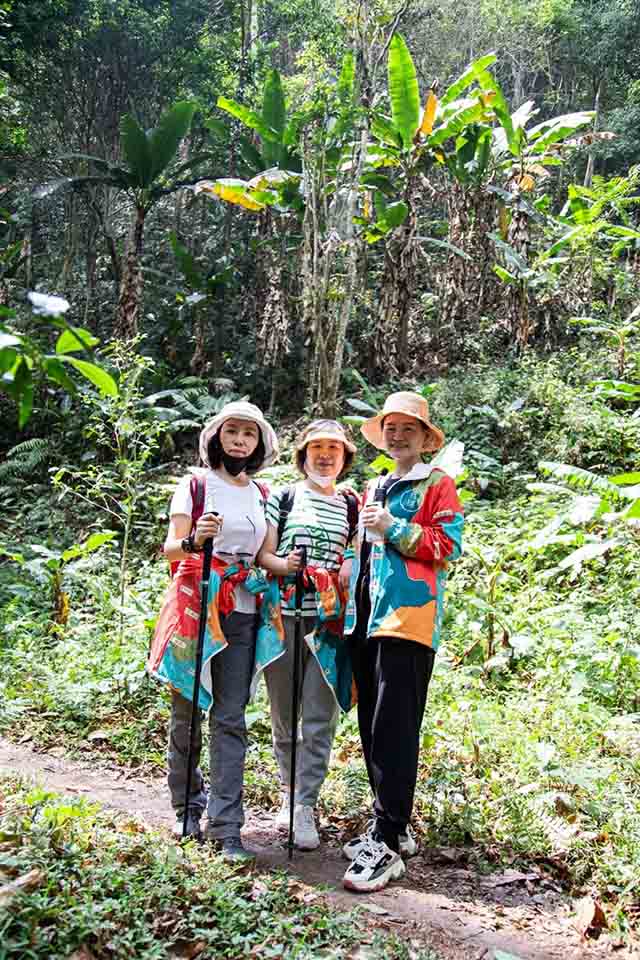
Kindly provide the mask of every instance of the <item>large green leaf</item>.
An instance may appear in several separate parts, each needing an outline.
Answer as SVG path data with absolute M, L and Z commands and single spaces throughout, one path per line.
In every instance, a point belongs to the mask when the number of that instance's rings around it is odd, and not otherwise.
M 54 356 L 46 356 L 43 361 L 44 369 L 48 378 L 52 381 L 58 384 L 71 394 L 75 393 L 77 389 L 76 385 L 70 377 L 61 359 Z
M 483 120 L 485 115 L 485 108 L 482 104 L 476 102 L 457 111 L 442 124 L 437 127 L 428 139 L 427 142 L 430 147 L 438 146 L 447 140 L 462 133 L 468 125 L 477 123 Z
M 99 339 L 86 329 L 77 327 L 70 327 L 62 332 L 56 343 L 56 354 L 62 354 L 71 353 L 86 349 L 89 349 L 99 343 Z
M 120 135 L 123 152 L 131 173 L 135 176 L 138 186 L 143 187 L 148 185 L 151 181 L 152 164 L 150 146 L 145 132 L 133 116 L 127 114 L 122 117 L 120 123 Z
M 265 123 L 281 137 L 284 131 L 286 123 L 286 111 L 284 95 L 280 76 L 277 70 L 273 69 L 267 73 L 264 87 L 262 116 Z
M 265 138 L 262 149 L 265 161 L 269 167 L 282 165 L 282 139 L 286 124 L 286 112 L 284 96 L 280 76 L 277 70 L 273 69 L 268 72 L 265 82 L 263 97 L 263 107 L 262 114 L 265 124 L 277 133 L 277 140 Z
M 559 116 L 542 122 L 531 128 L 527 133 L 529 141 L 534 143 L 532 152 L 536 154 L 545 152 L 551 145 L 563 141 L 578 129 L 591 123 L 594 117 L 594 111 L 584 111 Z
M 152 181 L 167 168 L 174 158 L 181 142 L 189 130 L 196 108 L 196 103 L 188 101 L 179 101 L 163 114 L 148 140 L 151 157 L 151 175 L 150 180 Z
M 457 80 L 448 87 L 441 99 L 440 104 L 442 108 L 449 103 L 459 98 L 460 94 L 475 82 L 480 80 L 487 68 L 493 64 L 497 58 L 494 53 L 490 53 L 470 64 Z
M 264 120 L 259 114 L 240 104 L 233 100 L 220 96 L 217 101 L 217 106 L 241 121 L 246 126 L 256 131 L 264 140 L 279 140 L 278 135 Z
M 402 146 L 401 137 L 391 121 L 387 118 L 383 116 L 376 116 L 372 122 L 371 131 L 375 138 L 394 148 L 398 148 Z
M 338 82 L 338 94 L 340 99 L 344 104 L 352 102 L 353 97 L 355 74 L 354 58 L 352 52 L 347 52 L 343 60 L 340 76 Z
M 90 362 L 68 355 L 61 355 L 60 358 L 71 365 L 83 376 L 97 386 L 102 393 L 114 397 L 118 396 L 118 387 L 113 377 L 99 366 Z
M 388 81 L 393 125 L 402 138 L 403 145 L 407 150 L 411 147 L 414 136 L 420 124 L 421 105 L 417 78 L 413 60 L 404 40 L 398 34 L 394 34 L 389 47 L 388 66 Z
M 407 205 L 404 201 L 397 201 L 386 206 L 384 217 L 384 222 L 389 228 L 393 229 L 401 225 L 404 221 L 409 213 L 409 209 Z

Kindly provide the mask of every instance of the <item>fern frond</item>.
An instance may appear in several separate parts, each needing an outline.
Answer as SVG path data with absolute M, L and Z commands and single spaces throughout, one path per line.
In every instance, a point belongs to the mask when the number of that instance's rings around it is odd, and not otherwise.
M 582 492 L 587 491 L 596 493 L 614 503 L 624 503 L 629 499 L 622 488 L 618 487 L 605 478 L 599 476 L 590 471 L 567 464 L 547 461 L 542 461 L 538 464 L 542 473 L 564 481 L 570 488 Z
M 41 438 L 31 438 L 16 445 L 8 451 L 5 463 L 0 464 L 0 481 L 28 476 L 36 472 L 49 462 L 49 445 L 47 441 Z

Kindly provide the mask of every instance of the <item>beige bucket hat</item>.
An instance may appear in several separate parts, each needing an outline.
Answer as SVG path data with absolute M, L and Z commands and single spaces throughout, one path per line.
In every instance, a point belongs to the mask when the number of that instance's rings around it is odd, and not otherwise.
M 200 434 L 199 443 L 199 452 L 202 460 L 208 467 L 208 444 L 226 420 L 233 418 L 248 420 L 256 423 L 260 431 L 265 449 L 265 456 L 262 466 L 266 467 L 273 463 L 279 452 L 279 446 L 275 432 L 271 426 L 266 420 L 261 410 L 255 405 L 245 400 L 229 402 L 205 425 Z
M 296 443 L 296 450 L 300 452 L 310 441 L 322 439 L 336 440 L 342 443 L 347 451 L 355 454 L 357 447 L 349 437 L 346 430 L 339 422 L 329 419 L 318 419 L 311 422 L 302 432 Z
M 391 394 L 386 398 L 382 412 L 364 422 L 360 428 L 363 435 L 371 444 L 380 449 L 384 449 L 383 442 L 382 424 L 385 417 L 393 413 L 403 414 L 417 419 L 424 424 L 429 432 L 425 445 L 425 452 L 435 452 L 443 446 L 445 439 L 445 434 L 430 421 L 428 404 L 426 399 L 417 393 L 406 391 L 402 391 Z

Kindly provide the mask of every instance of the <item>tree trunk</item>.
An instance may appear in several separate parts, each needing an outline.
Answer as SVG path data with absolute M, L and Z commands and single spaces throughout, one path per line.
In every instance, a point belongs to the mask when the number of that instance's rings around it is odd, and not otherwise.
M 440 291 L 440 328 L 451 331 L 449 353 L 452 357 L 458 352 L 467 331 L 477 329 L 477 319 L 492 309 L 498 299 L 497 285 L 492 269 L 495 258 L 494 245 L 489 235 L 495 226 L 496 206 L 494 196 L 479 187 L 469 187 L 455 180 L 450 187 L 447 199 L 448 211 L 448 241 L 466 254 L 467 259 L 452 251 L 438 280 Z
M 593 133 L 598 131 L 600 115 L 600 102 L 604 79 L 600 77 L 596 91 L 594 105 L 594 110 L 595 114 L 593 124 Z M 589 154 L 584 180 L 584 187 L 591 188 L 595 166 L 595 156 L 592 149 Z
M 138 332 L 138 319 L 142 302 L 143 283 L 140 265 L 140 259 L 142 252 L 144 225 L 147 210 L 143 207 L 138 207 L 130 236 L 124 261 L 116 319 L 114 327 L 114 336 L 118 339 L 132 339 L 136 337 Z
M 413 177 L 407 184 L 403 198 L 409 209 L 407 220 L 385 240 L 384 269 L 381 283 L 380 302 L 373 334 L 373 361 L 376 376 L 386 379 L 406 373 L 409 357 L 409 322 L 419 280 L 418 265 L 418 247 L 415 239 L 417 224 L 416 182 Z

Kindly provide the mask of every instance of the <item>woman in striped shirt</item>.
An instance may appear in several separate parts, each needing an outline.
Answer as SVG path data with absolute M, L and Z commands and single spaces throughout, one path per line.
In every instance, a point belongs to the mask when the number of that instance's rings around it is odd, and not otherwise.
M 269 572 L 290 581 L 300 566 L 300 552 L 293 545 L 306 546 L 308 567 L 326 569 L 343 591 L 348 587 L 352 553 L 348 548 L 357 515 L 358 504 L 354 494 L 336 492 L 336 481 L 351 467 L 356 449 L 342 425 L 333 420 L 315 420 L 303 431 L 296 445 L 296 466 L 304 478 L 294 486 L 275 491 L 266 503 L 267 534 L 257 561 Z M 320 661 L 317 644 L 311 636 L 317 629 L 317 599 L 313 591 L 305 593 L 303 604 L 303 633 L 307 641 L 303 647 L 300 698 L 301 740 L 298 744 L 297 776 L 294 823 L 295 843 L 300 849 L 313 849 L 320 845 L 313 812 L 326 774 L 339 713 L 337 693 Z M 282 784 L 282 803 L 275 822 L 281 828 L 288 827 L 292 716 L 292 701 L 295 595 L 294 590 L 289 597 L 282 596 L 281 607 L 284 630 L 284 650 L 264 669 L 271 705 L 273 742 Z

